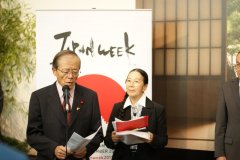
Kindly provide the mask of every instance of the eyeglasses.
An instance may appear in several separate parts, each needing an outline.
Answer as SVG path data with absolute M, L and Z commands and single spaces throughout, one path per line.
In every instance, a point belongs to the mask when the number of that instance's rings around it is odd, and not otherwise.
M 78 76 L 79 74 L 79 69 L 61 69 L 57 68 L 57 70 L 58 70 L 64 75 L 62 76 L 66 76 L 71 73 L 73 76 Z
M 134 84 L 132 85 L 137 85 L 141 83 L 143 81 L 136 79 L 133 80 L 127 79 L 125 83 L 129 85 Z

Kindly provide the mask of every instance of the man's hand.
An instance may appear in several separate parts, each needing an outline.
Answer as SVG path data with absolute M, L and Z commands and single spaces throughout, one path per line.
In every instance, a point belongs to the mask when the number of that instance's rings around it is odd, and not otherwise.
M 84 158 L 86 155 L 87 151 L 86 147 L 84 147 L 79 150 L 73 153 L 73 156 L 77 158 Z
M 65 159 L 66 157 L 66 147 L 62 146 L 57 146 L 55 149 L 54 153 L 57 158 L 60 159 Z M 72 154 L 69 149 L 67 152 L 68 156 L 70 154 Z

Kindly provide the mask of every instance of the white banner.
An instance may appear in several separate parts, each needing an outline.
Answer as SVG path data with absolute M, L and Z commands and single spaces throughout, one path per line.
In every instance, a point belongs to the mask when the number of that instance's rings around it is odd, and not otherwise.
M 149 79 L 149 84 L 146 93 L 148 97 L 152 97 L 152 10 L 70 10 L 39 10 L 36 15 L 37 20 L 36 29 L 37 62 L 36 73 L 36 81 L 37 89 L 46 86 L 56 81 L 54 76 L 53 76 L 50 63 L 51 63 L 55 54 L 61 50 L 71 49 L 75 51 L 81 59 L 81 74 L 77 82 L 94 90 L 98 93 L 104 132 L 105 133 L 107 122 L 114 103 L 121 101 L 125 92 L 125 80 L 129 71 L 134 68 L 139 68 L 143 69 L 148 73 Z M 111 159 L 112 152 L 105 147 L 103 143 L 99 149 L 90 159 Z

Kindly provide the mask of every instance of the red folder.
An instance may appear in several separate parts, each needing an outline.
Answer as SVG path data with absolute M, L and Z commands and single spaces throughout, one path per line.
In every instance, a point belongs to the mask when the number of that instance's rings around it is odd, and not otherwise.
M 140 117 L 137 119 L 126 121 L 117 121 L 116 124 L 116 129 L 118 133 L 120 131 L 131 130 L 139 128 L 143 128 L 148 126 L 148 116 L 143 116 L 141 117 Z

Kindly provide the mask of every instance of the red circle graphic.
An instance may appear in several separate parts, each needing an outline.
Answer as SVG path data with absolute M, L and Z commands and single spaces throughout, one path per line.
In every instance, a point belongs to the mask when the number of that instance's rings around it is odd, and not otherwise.
M 77 83 L 89 88 L 97 92 L 99 101 L 100 109 L 101 114 L 103 118 L 106 122 L 108 122 L 114 103 L 119 102 L 122 100 L 125 93 L 125 92 L 121 86 L 114 80 L 108 77 L 101 75 L 95 74 L 92 74 L 88 75 L 82 76 L 77 79 Z

